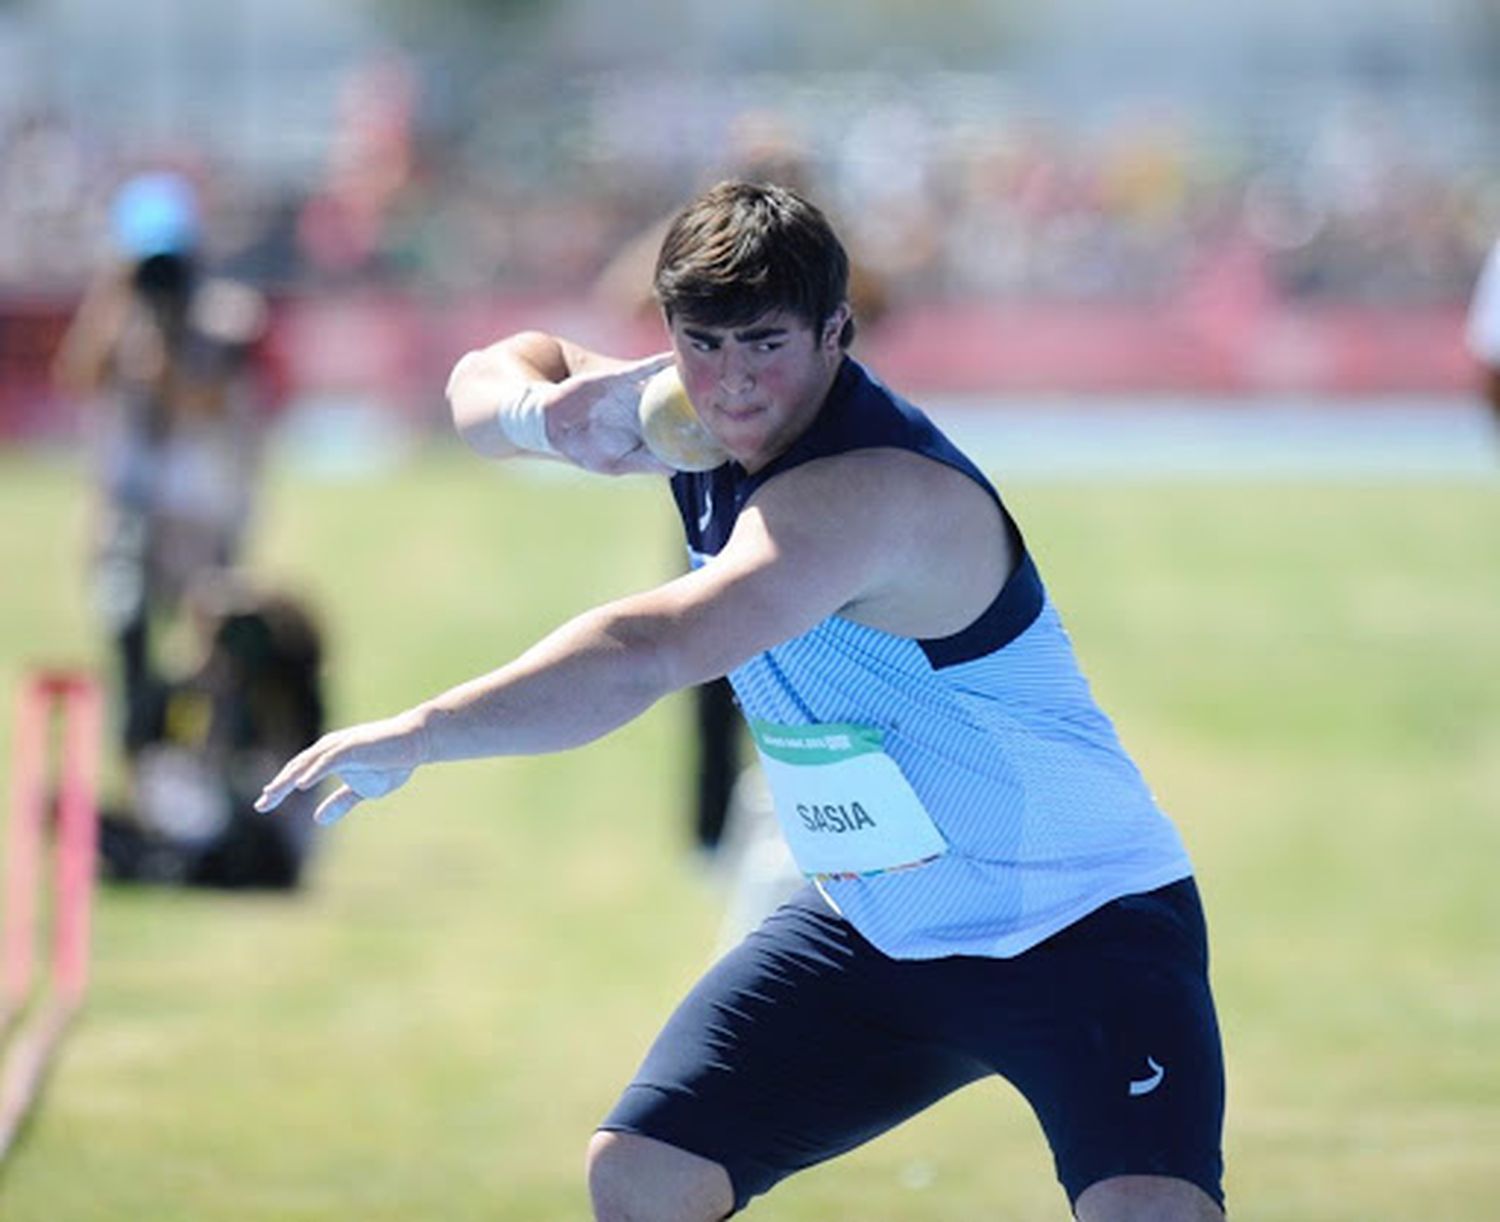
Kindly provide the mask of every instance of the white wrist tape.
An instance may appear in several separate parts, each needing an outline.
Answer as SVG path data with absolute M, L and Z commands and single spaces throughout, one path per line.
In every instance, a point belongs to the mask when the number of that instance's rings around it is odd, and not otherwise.
M 498 424 L 505 437 L 519 450 L 552 455 L 557 452 L 547 437 L 545 405 L 539 383 L 527 382 L 518 395 L 500 404 L 496 410 Z

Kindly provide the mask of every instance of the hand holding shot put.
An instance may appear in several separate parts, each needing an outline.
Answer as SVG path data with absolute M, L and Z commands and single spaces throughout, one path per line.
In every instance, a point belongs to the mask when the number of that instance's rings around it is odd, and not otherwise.
M 456 426 L 472 447 L 487 457 L 500 458 L 523 452 L 557 457 L 587 470 L 605 474 L 641 473 L 668 474 L 674 470 L 704 470 L 720 465 L 726 456 L 695 415 L 668 352 L 629 363 L 605 357 L 541 333 L 524 333 L 506 343 L 466 355 L 457 363 L 449 382 L 448 393 Z
M 1221 1220 L 1223 1063 L 1207 970 L 1206 934 L 1188 852 L 1092 696 L 1026 543 L 992 482 L 922 413 L 852 358 L 847 256 L 821 211 L 779 187 L 729 181 L 693 200 L 670 224 L 653 277 L 672 353 L 626 362 L 537 330 L 518 333 L 459 360 L 447 389 L 458 433 L 483 456 L 543 455 L 598 472 L 668 474 L 693 569 L 661 585 L 583 612 L 504 665 L 394 716 L 327 736 L 285 766 L 262 794 L 261 809 L 331 776 L 342 782 L 319 810 L 326 821 L 395 788 L 424 763 L 572 749 L 621 727 L 668 693 L 727 674 L 755 739 L 784 836 L 808 885 L 712 967 L 677 1008 L 589 1145 L 588 1178 L 595 1219 L 707 1222 L 738 1212 L 785 1177 L 854 1149 L 968 1084 L 1000 1074 L 1015 1083 L 1039 1120 L 1073 1211 L 1084 1222 Z

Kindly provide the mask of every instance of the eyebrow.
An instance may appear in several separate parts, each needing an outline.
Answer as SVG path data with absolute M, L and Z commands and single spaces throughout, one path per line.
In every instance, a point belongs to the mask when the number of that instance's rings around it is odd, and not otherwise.
M 789 328 L 785 326 L 765 326 L 730 332 L 733 339 L 745 343 L 752 343 L 767 339 L 780 337 L 788 334 Z M 718 342 L 721 336 L 713 332 L 697 328 L 684 326 L 683 333 L 693 339 L 703 341 Z

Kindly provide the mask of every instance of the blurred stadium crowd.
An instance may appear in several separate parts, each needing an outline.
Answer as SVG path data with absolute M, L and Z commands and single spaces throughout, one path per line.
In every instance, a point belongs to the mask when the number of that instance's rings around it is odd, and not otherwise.
M 1443 305 L 1461 302 L 1500 223 L 1500 169 L 1476 150 L 1383 104 L 1375 94 L 1325 93 L 1287 108 L 1296 121 L 1244 117 L 1233 126 L 1166 105 L 1083 117 L 1041 113 L 980 75 L 932 73 L 894 85 L 890 77 L 700 79 L 606 75 L 540 90 L 507 76 L 460 120 L 441 114 L 439 83 L 410 63 L 385 56 L 354 71 L 344 84 L 323 164 L 303 181 L 257 177 L 213 147 L 149 149 L 150 168 L 173 167 L 197 182 L 214 222 L 211 253 L 226 269 L 277 292 L 373 285 L 436 293 L 571 293 L 589 290 L 618 248 L 697 186 L 733 171 L 791 167 L 840 218 L 864 259 L 902 299 L 1150 303 L 1193 292 L 1261 293 L 1280 299 Z M 74 293 L 103 253 L 109 195 L 149 158 L 80 118 L 36 109 L 13 116 L 0 135 L 0 295 Z

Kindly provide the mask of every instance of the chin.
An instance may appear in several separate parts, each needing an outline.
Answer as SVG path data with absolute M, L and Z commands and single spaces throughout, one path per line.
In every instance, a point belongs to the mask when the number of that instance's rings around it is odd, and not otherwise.
M 710 431 L 727 450 L 735 451 L 747 447 L 753 447 L 765 440 L 764 431 L 760 426 L 758 417 L 753 417 L 747 420 L 734 420 L 719 416 Z

